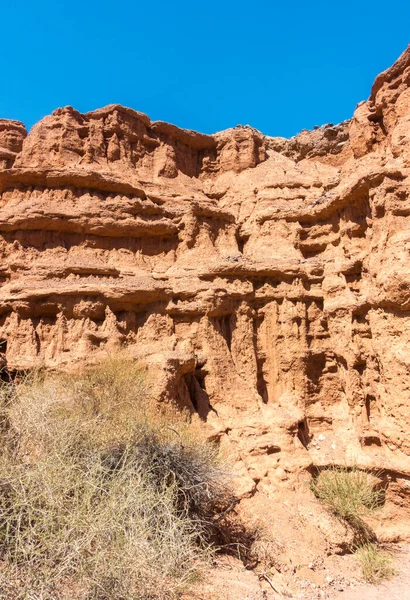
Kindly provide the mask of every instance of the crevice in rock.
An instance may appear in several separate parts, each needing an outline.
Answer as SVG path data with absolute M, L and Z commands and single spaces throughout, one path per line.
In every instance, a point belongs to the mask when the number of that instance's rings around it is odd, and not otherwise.
M 216 412 L 212 407 L 209 401 L 209 397 L 205 388 L 205 375 L 201 370 L 198 374 L 197 370 L 193 373 L 188 373 L 184 375 L 184 380 L 189 396 L 190 401 L 195 412 L 197 412 L 202 420 L 206 421 L 208 415 L 211 410 Z
M 258 329 L 263 321 L 263 316 L 259 316 L 253 320 L 253 340 L 254 352 L 256 360 L 257 372 L 257 390 L 259 395 L 264 403 L 267 404 L 269 399 L 268 392 L 267 382 L 265 379 L 265 371 L 266 355 L 264 351 L 260 348 L 258 343 L 259 339 L 258 334 Z
M 365 359 L 361 359 L 357 361 L 353 368 L 358 372 L 360 376 L 362 376 L 366 368 L 366 361 Z
M 225 341 L 230 352 L 231 351 L 232 341 L 232 333 L 231 314 L 220 317 L 215 317 L 210 319 L 214 326 L 217 331 L 218 331 Z
M 299 247 L 299 249 L 304 259 L 314 258 L 320 255 L 326 248 L 327 244 L 323 244 L 320 248 L 315 250 L 311 250 L 303 249 L 303 247 Z
M 361 274 L 346 274 L 345 277 L 347 283 L 351 291 L 358 291 L 359 289 L 358 283 L 359 284 L 361 280 Z
M 35 331 L 34 333 L 35 339 L 36 351 L 37 357 L 40 353 L 41 349 L 41 344 L 40 337 L 37 331 Z
M 306 367 L 307 384 L 307 388 L 308 394 L 315 394 L 319 391 L 320 385 L 320 380 L 323 374 L 326 364 L 326 352 L 321 352 L 314 354 L 311 353 L 307 358 Z
M 304 418 L 304 419 L 298 422 L 297 435 L 297 436 L 299 440 L 306 449 L 308 449 L 308 446 L 311 440 L 311 436 L 309 431 L 309 427 L 308 423 L 307 418 Z
M 238 249 L 238 250 L 242 255 L 243 253 L 245 244 L 247 240 L 246 238 L 240 236 L 238 231 L 237 233 L 236 231 L 236 238 Z
M 373 410 L 374 405 L 375 407 L 376 400 L 375 396 L 370 394 L 366 394 L 365 401 L 365 406 L 367 421 L 370 422 L 371 414 Z M 380 440 L 379 441 L 378 445 L 381 445 Z
M 262 355 L 262 353 L 256 353 L 257 371 L 257 389 L 258 393 L 262 399 L 263 403 L 268 403 L 268 394 L 267 383 L 264 377 L 264 367 L 266 360 L 266 356 Z

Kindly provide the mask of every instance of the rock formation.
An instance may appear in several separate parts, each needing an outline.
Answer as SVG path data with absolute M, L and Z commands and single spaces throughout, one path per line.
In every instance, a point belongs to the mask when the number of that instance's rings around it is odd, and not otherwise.
M 0 344 L 11 370 L 22 370 L 38 364 L 54 367 L 125 347 L 149 364 L 158 398 L 183 406 L 207 423 L 210 434 L 235 458 L 239 495 L 245 499 L 259 490 L 272 489 L 297 471 L 321 465 L 350 463 L 386 469 L 398 504 L 408 502 L 410 491 L 410 142 L 410 49 L 389 69 L 376 78 L 369 100 L 358 105 L 351 121 L 303 132 L 292 139 L 268 137 L 245 125 L 210 136 L 152 121 L 144 114 L 114 104 L 83 115 L 70 107 L 59 109 L 35 125 L 28 137 L 22 123 L 0 120 L 0 247 L 1 251 Z

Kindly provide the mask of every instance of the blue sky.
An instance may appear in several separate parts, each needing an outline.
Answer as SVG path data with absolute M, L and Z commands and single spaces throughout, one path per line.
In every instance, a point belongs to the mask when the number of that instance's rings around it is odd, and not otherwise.
M 29 127 L 58 106 L 71 105 L 84 112 L 112 103 L 120 103 L 147 113 L 154 120 L 166 120 L 179 126 L 210 133 L 240 124 L 249 124 L 269 135 L 292 136 L 302 129 L 349 118 L 358 102 L 368 97 L 374 77 L 394 62 L 410 41 L 410 0 L 405 0 L 281 1 L 206 0 L 202 1 L 74 0 L 5 0 L 0 3 L 1 39 L 0 117 L 18 119 Z

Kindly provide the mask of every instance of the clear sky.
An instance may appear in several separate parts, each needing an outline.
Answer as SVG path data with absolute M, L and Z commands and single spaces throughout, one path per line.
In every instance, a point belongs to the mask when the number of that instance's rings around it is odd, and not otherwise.
M 330 122 L 337 123 L 351 116 L 357 103 L 368 97 L 374 77 L 393 63 L 410 41 L 410 0 L 266 0 L 116 0 L 2 0 L 0 6 L 1 38 L 0 117 L 18 119 L 28 127 L 59 106 L 70 105 L 84 112 L 112 103 L 120 103 L 146 113 L 154 120 L 165 120 L 183 127 L 210 133 L 240 124 L 249 124 L 269 135 L 291 136 L 303 129 Z

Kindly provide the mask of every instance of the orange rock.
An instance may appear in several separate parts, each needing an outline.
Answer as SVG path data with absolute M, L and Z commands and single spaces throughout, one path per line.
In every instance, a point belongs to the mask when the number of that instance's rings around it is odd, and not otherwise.
M 155 372 L 153 391 L 161 401 L 177 402 L 208 423 L 210 437 L 219 440 L 238 466 L 238 493 L 243 497 L 252 495 L 259 484 L 265 489 L 291 485 L 291 474 L 315 466 L 350 462 L 373 468 L 385 468 L 406 482 L 410 475 L 410 354 L 410 228 L 410 49 L 389 69 L 376 79 L 369 101 L 359 104 L 351 121 L 302 132 L 290 140 L 268 137 L 246 125 L 208 136 L 151 120 L 142 113 L 115 104 L 83 115 L 71 107 L 61 108 L 35 125 L 28 137 L 22 123 L 0 120 L 0 248 L 1 252 L 0 341 L 7 341 L 7 363 L 10 371 L 40 364 L 60 366 L 126 346 Z

